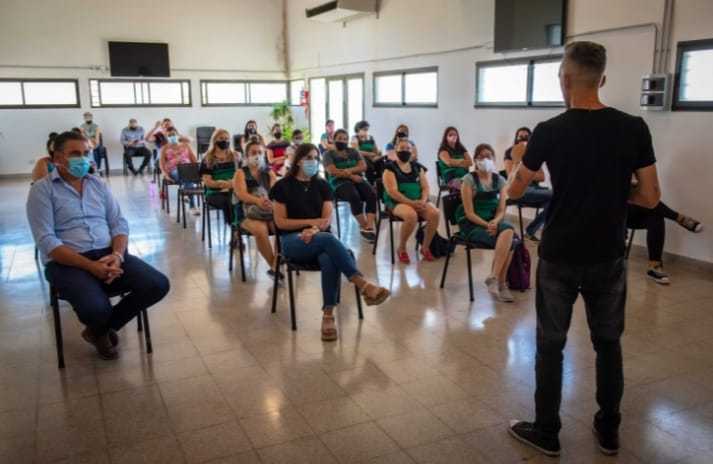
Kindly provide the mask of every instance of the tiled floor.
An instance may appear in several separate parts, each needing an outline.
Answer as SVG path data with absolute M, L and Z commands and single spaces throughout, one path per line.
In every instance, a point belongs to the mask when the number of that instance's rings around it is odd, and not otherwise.
M 364 322 L 357 321 L 352 292 L 346 291 L 339 317 L 341 339 L 328 345 L 319 341 L 320 295 L 318 275 L 305 273 L 297 278 L 298 332 L 290 331 L 285 290 L 281 292 L 277 316 L 269 314 L 270 283 L 253 244 L 249 246 L 248 283 L 227 271 L 227 250 L 217 230 L 212 251 L 200 242 L 199 220 L 184 230 L 161 211 L 155 187 L 145 179 L 113 177 L 110 182 L 131 224 L 131 250 L 170 276 L 173 291 L 150 312 L 155 352 L 147 356 L 133 322 L 122 331 L 122 357 L 116 362 L 100 361 L 79 337 L 80 327 L 69 306 L 62 305 L 67 362 L 66 371 L 57 371 L 47 291 L 40 266 L 35 262 L 24 211 L 26 182 L 0 182 L 0 462 L 141 463 L 449 463 L 483 463 L 552 462 L 517 444 L 504 431 L 508 419 L 533 417 L 534 291 L 516 294 L 516 304 L 493 303 L 482 283 L 490 258 L 489 252 L 475 252 L 476 302 L 469 304 L 463 253 L 455 255 L 445 291 L 437 288 L 442 262 L 390 266 L 386 239 L 375 257 L 358 238 L 353 220 L 345 230 L 362 270 L 393 290 L 393 299 L 377 309 L 366 308 Z M 590 420 L 595 409 L 593 355 L 580 302 L 574 319 L 566 352 L 561 463 L 713 463 L 713 283 L 710 276 L 671 266 L 673 286 L 662 288 L 642 278 L 643 262 L 632 260 L 625 352 L 626 380 L 622 451 L 618 458 L 600 457 L 591 437 Z

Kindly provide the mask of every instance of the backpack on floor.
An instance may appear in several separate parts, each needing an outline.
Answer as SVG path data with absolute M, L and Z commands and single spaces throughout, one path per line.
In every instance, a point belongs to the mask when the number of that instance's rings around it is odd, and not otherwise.
M 434 258 L 438 258 L 446 256 L 454 251 L 455 246 L 451 244 L 448 240 L 442 237 L 436 232 L 430 245 L 430 251 Z M 416 234 L 416 239 L 418 244 L 422 245 L 425 234 L 424 227 L 419 227 Z
M 507 273 L 507 278 L 509 289 L 524 291 L 530 289 L 530 280 L 531 260 L 529 252 L 525 246 L 524 241 L 520 241 L 514 248 L 513 257 Z

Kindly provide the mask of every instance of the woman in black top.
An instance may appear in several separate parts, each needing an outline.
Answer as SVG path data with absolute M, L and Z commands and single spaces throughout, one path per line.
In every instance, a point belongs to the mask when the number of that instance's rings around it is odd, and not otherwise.
M 233 218 L 233 196 L 232 192 L 235 169 L 240 160 L 239 155 L 230 149 L 230 133 L 224 129 L 216 129 L 211 138 L 209 148 L 205 154 L 200 166 L 201 179 L 205 187 L 205 200 L 207 204 L 223 211 L 224 219 L 227 224 L 232 224 Z
M 311 144 L 303 144 L 297 148 L 293 164 L 285 177 L 276 183 L 271 192 L 275 224 L 282 233 L 281 238 L 283 255 L 297 263 L 319 263 L 321 269 L 323 302 L 322 341 L 332 341 L 337 339 L 337 332 L 334 318 L 334 310 L 337 302 L 342 273 L 360 289 L 365 301 L 369 305 L 378 305 L 387 299 L 390 294 L 389 290 L 367 281 L 358 269 L 352 255 L 342 242 L 329 232 L 333 206 L 332 192 L 326 181 L 319 176 L 319 153 L 317 147 Z
M 276 177 L 265 161 L 265 156 L 262 145 L 256 141 L 251 141 L 246 146 L 246 165 L 235 171 L 233 182 L 235 195 L 241 203 L 243 216 L 240 226 L 254 236 L 258 250 L 270 267 L 267 274 L 274 276 L 275 257 L 269 236 L 273 217 L 272 203 L 269 198 L 269 191 L 276 182 Z
M 250 120 L 246 123 L 243 134 L 239 137 L 239 148 L 235 147 L 238 152 L 245 153 L 247 144 L 252 140 L 255 140 L 264 145 L 264 138 L 258 132 L 257 128 L 257 124 L 255 120 Z

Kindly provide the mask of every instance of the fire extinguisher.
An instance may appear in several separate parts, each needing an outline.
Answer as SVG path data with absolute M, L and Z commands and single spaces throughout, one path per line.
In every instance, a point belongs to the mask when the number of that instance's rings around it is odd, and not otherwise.
M 300 106 L 302 106 L 305 112 L 308 113 L 309 111 L 309 90 L 303 89 L 300 94 Z

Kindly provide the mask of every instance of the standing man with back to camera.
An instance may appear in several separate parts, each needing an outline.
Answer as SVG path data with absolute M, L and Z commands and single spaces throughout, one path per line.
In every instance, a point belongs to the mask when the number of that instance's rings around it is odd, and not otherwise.
M 515 199 L 521 197 L 541 166 L 546 162 L 551 175 L 554 193 L 547 216 L 541 244 L 536 278 L 537 344 L 536 365 L 535 422 L 511 421 L 509 431 L 513 437 L 550 456 L 559 456 L 559 442 L 563 352 L 572 314 L 573 305 L 579 294 L 583 297 L 596 358 L 597 400 L 599 410 L 594 417 L 593 429 L 601 451 L 608 455 L 617 454 L 619 447 L 618 429 L 621 421 L 620 406 L 624 386 L 620 338 L 624 329 L 627 276 L 625 245 L 627 206 L 629 202 L 651 209 L 659 202 L 660 193 L 650 132 L 642 118 L 632 116 L 601 104 L 598 90 L 605 84 L 606 51 L 603 46 L 590 42 L 575 42 L 567 45 L 558 75 L 567 111 L 537 126 L 526 149 L 513 150 L 514 169 L 509 181 L 508 195 Z M 631 174 L 638 179 L 637 187 L 631 188 Z

